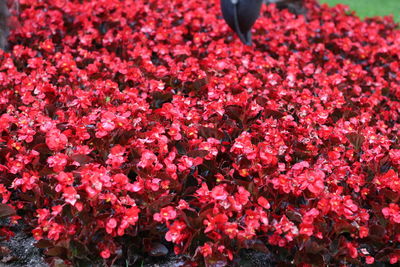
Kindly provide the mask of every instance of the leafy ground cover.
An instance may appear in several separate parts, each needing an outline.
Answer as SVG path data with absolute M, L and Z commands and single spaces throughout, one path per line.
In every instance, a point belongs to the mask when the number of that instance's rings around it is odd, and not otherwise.
M 2 202 L 15 208 L 17 214 L 10 217 L 11 222 L 21 221 L 31 228 L 38 247 L 45 251 L 47 261 L 54 266 L 96 263 L 132 265 L 149 256 L 157 257 L 171 253 L 187 255 L 190 265 L 223 266 L 237 259 L 238 251 L 252 249 L 274 254 L 276 263 L 306 266 L 387 263 L 396 264 L 400 255 L 400 180 L 399 176 L 400 158 L 400 77 L 399 73 L 400 31 L 390 18 L 359 19 L 340 6 L 332 8 L 322 7 L 314 0 L 307 1 L 308 15 L 297 17 L 272 5 L 263 7 L 262 15 L 254 27 L 252 47 L 242 45 L 221 18 L 218 1 L 176 0 L 171 2 L 152 0 L 135 0 L 49 1 L 21 0 L 21 25 L 12 32 L 10 53 L 0 52 L 0 191 Z M 1 235 L 6 238 L 13 234 L 7 227 L 2 227 Z
M 367 17 L 382 16 L 393 15 L 395 20 L 398 22 L 400 21 L 400 4 L 398 0 L 321 0 L 320 3 L 327 3 L 330 5 L 344 4 L 349 6 L 352 10 L 356 11 L 357 15 L 361 16 L 362 18 Z

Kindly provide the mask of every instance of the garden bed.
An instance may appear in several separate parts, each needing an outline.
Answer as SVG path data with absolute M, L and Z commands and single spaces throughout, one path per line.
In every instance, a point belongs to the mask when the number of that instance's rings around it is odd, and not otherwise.
M 131 266 L 144 263 L 149 256 L 178 255 L 190 259 L 192 265 L 221 266 L 234 264 L 247 257 L 244 251 L 258 251 L 276 264 L 315 265 L 333 265 L 396 264 L 400 255 L 400 180 L 399 176 L 400 160 L 400 30 L 390 17 L 361 20 L 341 5 L 331 9 L 312 0 L 306 1 L 307 15 L 297 16 L 265 4 L 253 30 L 253 46 L 244 46 L 222 20 L 218 1 L 176 0 L 169 2 L 154 0 L 133 0 L 52 1 L 20 0 L 20 25 L 11 32 L 9 53 L 0 52 L 0 199 L 18 212 L 9 220 L 25 224 L 48 262 L 54 266 L 68 265 L 81 266 L 88 263 Z M 2 230 L 2 237 L 10 233 Z

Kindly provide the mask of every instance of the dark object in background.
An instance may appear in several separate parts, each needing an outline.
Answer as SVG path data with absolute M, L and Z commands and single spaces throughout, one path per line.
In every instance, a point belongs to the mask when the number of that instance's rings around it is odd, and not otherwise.
M 0 49 L 5 49 L 7 45 L 7 40 L 9 32 L 8 23 L 8 18 L 10 14 L 9 11 L 7 4 L 7 0 L 0 0 Z
M 255 22 L 259 16 L 260 11 L 263 0 L 221 0 L 221 8 L 224 20 L 225 20 L 232 30 L 236 32 L 242 42 L 247 45 L 251 45 L 251 29 Z
M 303 0 L 221 0 L 221 8 L 224 19 L 233 31 L 235 31 L 238 36 L 243 43 L 247 45 L 251 45 L 251 29 L 254 24 L 259 16 L 260 11 L 262 3 L 270 4 L 271 3 L 276 3 L 278 9 L 283 9 L 287 8 L 290 12 L 298 15 L 302 14 L 306 14 L 306 9 L 303 5 Z
M 276 3 L 278 10 L 287 9 L 292 13 L 298 15 L 305 15 L 307 11 L 303 4 L 303 0 L 264 0 L 265 4 Z

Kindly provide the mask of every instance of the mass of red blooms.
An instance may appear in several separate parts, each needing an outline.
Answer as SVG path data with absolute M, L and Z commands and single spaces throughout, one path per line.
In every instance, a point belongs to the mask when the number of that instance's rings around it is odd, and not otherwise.
M 210 266 L 223 266 L 232 261 L 241 249 L 254 249 L 274 254 L 277 262 L 303 266 L 331 264 L 335 266 L 350 264 L 397 263 L 400 255 L 400 30 L 390 17 L 361 20 L 341 5 L 331 9 L 312 0 L 306 0 L 307 16 L 296 16 L 286 10 L 278 11 L 274 5 L 263 5 L 262 13 L 253 30 L 253 47 L 243 45 L 222 19 L 218 0 L 71 0 L 20 0 L 19 26 L 11 32 L 9 53 L 0 51 L 0 193 L 2 203 L 14 207 L 18 213 L 10 219 L 27 224 L 50 261 L 77 264 L 83 261 L 133 264 L 140 256 L 163 255 L 165 251 L 189 256 L 192 261 Z

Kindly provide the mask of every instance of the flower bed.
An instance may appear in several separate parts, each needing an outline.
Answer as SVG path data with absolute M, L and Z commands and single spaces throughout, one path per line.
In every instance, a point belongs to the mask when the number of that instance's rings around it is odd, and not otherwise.
M 231 261 L 241 248 L 276 253 L 278 262 L 314 265 L 385 262 L 396 263 L 400 255 L 400 209 L 399 205 L 400 129 L 400 32 L 390 17 L 361 21 L 342 6 L 329 8 L 307 0 L 308 15 L 297 17 L 272 5 L 263 7 L 261 16 L 254 28 L 253 47 L 243 46 L 220 17 L 219 1 L 181 0 L 168 1 L 142 0 L 41 1 L 35 0 L 20 0 L 20 25 L 10 36 L 11 54 L 0 52 L 0 191 L 2 202 L 12 205 L 18 213 L 12 220 L 23 220 L 33 228 L 33 235 L 54 265 L 60 259 L 76 264 L 101 258 L 108 264 L 120 261 L 133 264 L 139 255 L 160 256 L 172 248 L 174 252 L 204 259 L 207 266 L 221 266 Z

